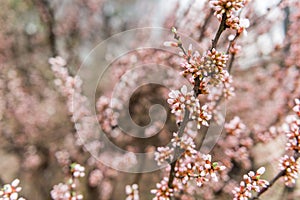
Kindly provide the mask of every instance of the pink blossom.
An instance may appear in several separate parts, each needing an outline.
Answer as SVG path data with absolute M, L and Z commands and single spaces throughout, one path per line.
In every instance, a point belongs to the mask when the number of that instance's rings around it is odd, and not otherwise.
M 16 179 L 12 181 L 11 184 L 6 184 L 1 188 L 0 193 L 0 199 L 6 200 L 26 200 L 22 197 L 19 197 L 19 194 L 18 194 L 22 189 L 22 188 L 18 186 L 20 182 L 20 180 L 18 179 Z
M 51 191 L 51 193 L 50 193 L 53 200 L 69 200 L 71 196 L 69 189 L 69 186 L 67 184 L 59 183 L 58 185 L 54 185 L 53 189 Z
M 141 199 L 139 198 L 138 185 L 136 184 L 132 184 L 134 185 L 126 185 L 125 189 L 126 195 L 127 195 L 126 200 L 137 200 Z
M 264 174 L 266 168 L 262 167 L 258 169 L 256 173 L 252 171 L 251 171 L 243 176 L 243 180 L 240 182 L 240 186 L 235 188 L 232 192 L 233 192 L 234 196 L 233 200 L 246 200 L 252 197 L 252 191 L 259 192 L 260 192 L 261 188 L 264 188 L 268 186 L 269 184 L 267 180 L 261 179 L 261 175 Z
M 154 200 L 170 200 L 170 199 L 174 194 L 174 189 L 168 187 L 168 178 L 166 177 L 164 177 L 161 182 L 156 184 L 156 189 L 152 189 L 151 192 L 151 193 L 156 195 L 155 196 L 153 199 Z
M 157 150 L 154 155 L 155 155 L 155 160 L 156 160 L 158 165 L 160 165 L 166 161 L 172 161 L 173 157 L 174 157 L 173 155 L 174 149 L 169 147 L 158 147 Z
M 291 186 L 295 184 L 298 177 L 299 169 L 300 169 L 299 162 L 298 164 L 294 157 L 290 157 L 286 155 L 285 155 L 280 159 L 280 163 L 279 166 L 280 170 L 285 170 L 284 179 L 285 183 L 287 186 Z

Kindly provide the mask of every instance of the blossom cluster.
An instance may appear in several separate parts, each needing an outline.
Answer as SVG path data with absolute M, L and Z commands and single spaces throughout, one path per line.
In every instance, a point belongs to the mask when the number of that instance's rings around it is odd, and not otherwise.
M 89 184 L 91 187 L 95 187 L 103 180 L 104 176 L 103 172 L 99 169 L 94 169 L 94 170 L 90 172 L 89 177 Z
M 226 17 L 230 17 L 231 16 L 233 12 L 237 11 L 243 7 L 244 7 L 245 0 L 211 0 L 210 2 L 215 11 L 215 15 L 221 15 L 225 13 L 228 16 Z
M 261 142 L 266 143 L 273 139 L 274 139 L 283 132 L 282 127 L 271 126 L 266 130 L 260 130 L 261 128 L 260 126 L 256 126 L 255 129 L 255 140 Z
M 194 80 L 198 77 L 202 80 L 203 79 L 208 79 L 207 81 L 212 84 L 221 82 L 220 81 L 222 76 L 224 76 L 227 60 L 228 62 L 228 55 L 220 52 L 213 48 L 212 50 L 207 51 L 207 53 L 202 56 L 200 55 L 198 51 L 192 54 L 192 50 L 190 49 L 189 48 L 188 55 L 184 55 L 184 58 L 187 60 L 180 65 L 184 69 L 182 73 L 185 77 L 191 75 L 190 80 L 192 84 L 194 84 Z
M 177 122 L 181 122 L 183 120 L 184 112 L 187 112 L 187 110 L 190 112 L 191 118 L 197 122 L 197 128 L 200 129 L 202 125 L 207 126 L 208 126 L 208 122 L 211 118 L 211 114 L 208 112 L 207 107 L 206 105 L 200 106 L 200 102 L 199 99 L 194 96 L 194 92 L 192 91 L 188 92 L 186 86 L 184 85 L 179 92 L 179 90 L 174 90 L 169 93 L 169 97 L 168 102 L 171 106 L 171 112 L 175 114 Z
M 75 163 L 72 163 L 70 166 L 70 171 L 72 174 L 72 176 L 76 178 L 83 177 L 85 176 L 85 168 L 79 164 Z
M 188 176 L 196 177 L 196 181 L 198 186 L 201 187 L 204 183 L 209 181 L 211 179 L 216 182 L 218 181 L 218 176 L 217 176 L 219 172 L 225 170 L 226 167 L 225 166 L 221 166 L 216 162 L 212 162 L 212 158 L 211 155 L 207 154 L 206 156 L 205 154 L 201 156 L 202 162 L 199 162 L 203 164 L 195 163 L 195 171 L 199 173 L 197 174 L 193 174 Z
M 246 29 L 250 26 L 250 21 L 248 19 L 244 18 L 240 18 L 236 16 L 231 16 L 230 18 L 226 19 L 226 25 L 230 28 L 237 31 L 238 35 L 239 34 L 244 32 L 246 35 L 247 33 Z
M 183 115 L 185 111 L 186 110 L 190 110 L 188 111 L 193 112 L 194 108 L 199 105 L 195 105 L 198 104 L 199 104 L 199 100 L 195 98 L 194 93 L 193 91 L 188 92 L 187 88 L 188 87 L 184 85 L 180 90 L 172 90 L 169 94 L 169 98 L 167 101 L 171 106 L 171 113 L 172 113 L 176 116 L 177 120 L 177 122 L 179 122 L 183 120 Z
M 155 160 L 156 160 L 158 165 L 160 165 L 164 162 L 167 161 L 171 161 L 173 158 L 174 149 L 169 147 L 158 147 L 156 152 L 155 153 Z
M 286 124 L 282 125 L 285 127 L 286 138 L 287 136 L 286 150 L 291 150 L 294 154 L 294 156 L 289 156 L 286 154 L 284 155 L 280 158 L 279 169 L 283 171 L 285 175 L 283 175 L 285 183 L 287 186 L 291 186 L 295 184 L 298 177 L 298 175 L 300 167 L 298 161 L 300 149 L 300 128 L 299 109 L 299 99 L 295 99 L 295 106 L 293 107 L 293 111 L 297 114 L 286 117 Z
M 156 189 L 151 190 L 152 193 L 155 194 L 155 198 L 152 200 L 159 199 L 170 199 L 170 197 L 175 195 L 175 193 L 186 190 L 188 186 L 188 183 L 192 183 L 192 180 L 196 181 L 196 185 L 199 187 L 203 186 L 203 184 L 208 183 L 212 180 L 212 181 L 217 182 L 218 180 L 219 173 L 225 169 L 225 166 L 219 165 L 218 162 L 212 162 L 212 157 L 208 154 L 202 154 L 194 150 L 194 151 L 185 151 L 176 164 L 175 171 L 175 178 L 172 189 L 168 185 L 168 178 L 166 177 L 159 183 L 156 185 Z
M 186 55 L 183 53 L 181 53 L 181 54 L 185 60 L 182 64 L 181 62 L 181 66 L 183 69 L 184 70 L 180 73 L 184 76 L 186 77 L 190 75 L 191 75 L 190 79 L 189 79 L 192 84 L 194 84 L 194 82 L 195 78 L 201 75 L 201 70 L 200 72 L 199 67 L 201 64 L 203 59 L 198 51 L 192 52 L 192 45 L 190 45 L 188 51 Z
M 299 163 L 297 163 L 297 160 L 292 156 L 284 155 L 280 160 L 279 166 L 280 170 L 284 170 L 285 171 L 284 175 L 284 179 L 285 183 L 287 186 L 291 186 L 295 184 L 298 177 L 299 170 L 300 168 Z
M 204 76 L 211 74 L 215 76 L 222 74 L 224 69 L 226 68 L 226 63 L 228 60 L 228 55 L 220 52 L 213 48 L 213 49 L 208 51 L 206 56 L 205 58 L 205 62 L 202 64 L 205 66 L 201 67 L 205 70 L 202 74 L 204 74 Z
M 211 0 L 210 2 L 215 12 L 214 14 L 220 19 L 221 19 L 223 14 L 226 14 L 226 26 L 237 31 L 239 34 L 243 32 L 248 28 L 250 24 L 249 20 L 245 18 L 241 18 L 235 14 L 243 8 L 247 2 L 246 0 Z
M 21 197 L 20 198 L 18 193 L 21 191 L 22 188 L 19 186 L 20 180 L 18 179 L 14 179 L 11 184 L 6 184 L 1 188 L 0 193 L 0 200 L 25 200 L 25 198 Z
M 260 192 L 261 190 L 261 188 L 267 188 L 269 184 L 267 180 L 261 179 L 261 175 L 264 174 L 266 168 L 262 167 L 255 172 L 251 171 L 243 176 L 243 180 L 240 182 L 240 186 L 235 188 L 233 191 L 234 196 L 233 200 L 247 200 L 252 197 L 252 191 L 255 192 Z
M 186 52 L 183 47 L 179 36 L 175 30 L 175 38 L 178 39 L 177 45 L 169 45 L 172 43 L 176 44 L 176 42 L 166 42 L 163 44 L 170 46 L 181 47 L 181 51 L 179 55 L 183 57 L 184 61 L 180 65 L 183 70 L 181 74 L 189 80 L 191 84 L 193 84 L 196 90 L 197 95 L 200 94 L 208 94 L 211 92 L 209 86 L 218 86 L 219 89 L 223 90 L 224 96 L 227 100 L 234 95 L 234 89 L 232 86 L 232 76 L 228 74 L 227 67 L 227 62 L 229 58 L 229 55 L 218 51 L 214 48 L 206 52 L 201 56 L 198 51 L 193 52 L 192 45 L 190 45 L 188 51 Z
M 300 119 L 299 115 L 300 105 L 299 99 L 295 99 L 295 107 L 294 105 L 293 110 L 296 114 L 297 115 L 292 115 L 287 117 L 286 120 L 286 124 L 283 125 L 283 126 L 285 125 L 285 128 L 286 136 L 288 140 L 286 145 L 286 149 L 289 150 L 295 151 L 296 152 L 300 152 Z
M 288 150 L 292 150 L 298 152 L 300 151 L 300 119 L 295 119 L 289 124 L 290 126 L 290 128 L 289 133 L 288 131 L 286 135 L 288 140 L 287 142 L 287 146 L 286 149 Z
M 79 164 L 75 163 L 72 163 L 70 166 L 70 172 L 71 176 L 68 180 L 67 183 L 60 183 L 56 185 L 54 185 L 52 190 L 50 193 L 53 200 L 81 200 L 83 199 L 83 195 L 78 193 L 76 190 L 77 186 L 78 188 L 78 182 L 77 184 L 78 178 L 86 176 L 85 175 L 84 170 L 86 169 L 85 168 Z
M 151 193 L 156 195 L 155 196 L 153 199 L 154 200 L 170 200 L 171 197 L 174 196 L 174 190 L 173 188 L 169 188 L 168 183 L 168 179 L 169 178 L 165 177 L 161 180 L 161 182 L 156 184 L 156 189 L 152 189 L 151 192 Z
M 126 185 L 125 189 L 126 195 L 127 195 L 126 200 L 137 200 L 141 199 L 139 198 L 138 185 L 136 184 L 132 184 L 134 185 Z
M 69 185 L 61 183 L 58 184 L 53 186 L 53 188 L 51 192 L 50 192 L 52 199 L 57 200 L 67 200 L 71 198 L 71 194 L 70 190 Z
M 180 148 L 182 152 L 177 161 L 175 166 L 174 177 L 175 178 L 172 189 L 168 185 L 168 178 L 166 177 L 157 185 L 157 189 L 151 191 L 156 195 L 154 199 L 168 199 L 176 193 L 182 191 L 186 187 L 188 187 L 187 183 L 191 183 L 191 181 L 195 179 L 197 187 L 201 187 L 202 185 L 211 181 L 217 182 L 220 172 L 224 170 L 226 166 L 219 165 L 218 162 L 213 162 L 211 155 L 207 154 L 203 154 L 197 151 L 196 151 L 194 142 L 192 138 L 186 134 L 181 137 L 178 136 L 178 132 L 173 134 L 172 144 L 175 149 Z
M 212 85 L 217 86 L 222 90 L 222 93 L 227 100 L 234 95 L 234 88 L 232 85 L 233 82 L 232 77 L 228 72 L 226 68 L 227 68 L 227 62 L 229 58 L 228 54 L 222 53 L 213 48 L 213 49 L 208 51 L 207 53 L 202 56 L 196 51 L 193 55 L 191 52 L 191 48 L 188 52 L 188 56 L 184 55 L 186 61 L 180 65 L 185 69 L 182 73 L 184 77 L 189 77 L 190 83 L 195 84 L 196 77 L 200 79 L 199 90 L 201 94 L 208 94 L 212 92 L 208 86 Z
M 177 132 L 175 132 L 174 134 L 173 132 L 173 137 L 171 141 L 172 145 L 174 148 L 178 147 L 185 150 L 185 151 L 194 152 L 195 152 L 195 148 L 196 146 L 194 142 L 192 137 L 186 134 L 181 137 L 180 138 Z

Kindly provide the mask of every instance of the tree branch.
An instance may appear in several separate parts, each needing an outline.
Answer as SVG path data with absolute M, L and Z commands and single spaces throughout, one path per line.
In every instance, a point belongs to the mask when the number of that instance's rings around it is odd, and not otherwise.
M 48 36 L 50 48 L 52 55 L 53 56 L 57 56 L 58 52 L 57 53 L 56 39 L 57 41 L 56 36 L 54 30 L 55 25 L 54 12 L 49 3 L 47 0 L 33 0 L 33 3 L 36 3 L 40 9 L 40 15 L 43 21 L 47 24 L 48 32 Z
M 218 41 L 222 33 L 227 27 L 226 23 L 227 17 L 226 13 L 225 12 L 222 16 L 221 22 L 219 26 L 218 30 L 213 40 L 212 41 L 212 45 L 211 49 L 216 48 Z
M 179 147 L 177 147 L 175 148 L 174 159 L 170 165 L 171 167 L 169 175 L 168 183 L 168 187 L 171 188 L 173 188 L 173 182 L 175 175 L 175 168 L 178 158 L 180 155 L 181 151 Z M 213 40 L 212 41 L 212 48 L 210 49 L 216 48 L 218 41 L 223 31 L 227 28 L 226 23 L 226 21 L 227 17 L 225 13 L 222 15 L 222 19 L 217 32 Z M 181 137 L 182 137 L 183 134 L 186 126 L 189 121 L 189 116 L 190 114 L 189 110 L 185 110 L 185 113 L 184 118 L 181 124 L 178 132 L 178 136 Z M 196 98 L 201 92 L 199 89 L 199 86 L 201 82 L 199 76 L 195 78 L 194 90 L 194 94 Z M 186 56 L 187 54 L 186 52 L 182 45 L 180 38 L 175 31 L 174 36 L 174 38 L 179 41 L 178 46 L 183 52 Z M 207 133 L 206 131 L 205 135 Z M 205 137 L 206 136 L 202 137 L 205 138 Z
M 168 186 L 169 188 L 173 188 L 173 182 L 175 175 L 175 168 L 177 161 L 180 156 L 181 152 L 182 153 L 179 147 L 177 147 L 175 148 L 174 159 L 170 165 L 171 165 L 170 174 L 169 172 Z M 185 110 L 185 113 L 184 118 L 181 124 L 178 132 L 178 136 L 181 137 L 183 136 L 184 132 L 186 126 L 189 121 L 189 117 L 190 113 L 189 110 Z
M 259 199 L 260 196 L 264 193 L 270 188 L 274 185 L 274 183 L 286 174 L 286 170 L 283 170 L 281 171 L 270 181 L 268 186 L 264 188 L 259 192 L 258 192 L 256 196 L 252 198 L 252 200 Z M 297 161 L 300 157 L 300 153 L 298 152 L 297 151 L 294 155 L 295 160 Z

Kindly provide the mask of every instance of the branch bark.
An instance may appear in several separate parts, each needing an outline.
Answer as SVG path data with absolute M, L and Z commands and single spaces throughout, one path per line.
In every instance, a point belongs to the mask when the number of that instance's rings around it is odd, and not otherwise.
M 49 3 L 47 0 L 33 0 L 33 3 L 38 5 L 41 18 L 46 24 L 48 29 L 48 38 L 51 52 L 53 57 L 58 55 L 58 53 L 56 43 L 57 40 L 56 37 L 54 30 L 55 24 L 54 12 Z
M 221 35 L 224 30 L 226 30 L 227 26 L 226 24 L 227 16 L 225 12 L 222 16 L 221 22 L 219 26 L 218 30 L 213 40 L 212 41 L 212 45 L 211 49 L 216 48 L 218 42 Z
M 175 175 L 175 168 L 177 161 L 180 156 L 181 152 L 182 153 L 179 147 L 177 147 L 175 148 L 174 159 L 171 164 L 171 168 L 170 170 L 168 182 L 168 186 L 169 188 L 173 188 L 173 182 Z M 184 118 L 181 124 L 178 132 L 178 136 L 181 137 L 183 136 L 184 132 L 186 126 L 189 121 L 189 117 L 190 113 L 189 110 L 186 110 L 185 113 Z

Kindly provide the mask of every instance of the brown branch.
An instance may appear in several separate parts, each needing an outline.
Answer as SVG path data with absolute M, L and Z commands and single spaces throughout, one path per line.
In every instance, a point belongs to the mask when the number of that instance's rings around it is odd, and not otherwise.
M 175 148 L 174 159 L 170 165 L 171 165 L 171 167 L 169 175 L 168 186 L 169 188 L 173 188 L 173 182 L 175 175 L 175 168 L 177 161 L 180 156 L 180 155 L 182 152 L 179 147 L 177 147 Z M 186 110 L 184 116 L 184 118 L 181 124 L 178 132 L 178 136 L 181 137 L 183 136 L 184 132 L 186 126 L 189 121 L 189 117 L 190 113 L 189 110 Z
M 39 10 L 41 18 L 47 25 L 48 31 L 48 36 L 50 48 L 52 55 L 53 56 L 57 56 L 58 52 L 57 53 L 56 39 L 57 41 L 56 36 L 54 31 L 55 23 L 54 12 L 49 3 L 47 0 L 33 0 L 33 3 L 38 5 Z
M 228 72 L 230 73 L 232 69 L 233 64 L 235 59 L 235 55 L 237 54 L 232 54 L 228 65 Z
M 232 45 L 233 45 L 240 35 L 239 31 L 238 33 L 237 31 L 233 39 L 233 40 L 230 41 L 227 49 L 226 54 L 229 54 L 230 53 L 230 49 Z M 235 53 L 231 53 L 231 55 L 228 66 L 228 71 L 230 74 L 235 58 L 236 53 L 235 55 Z
M 238 33 L 237 31 L 234 37 L 229 43 L 226 53 L 227 54 L 231 53 L 230 52 L 230 49 L 231 47 L 238 38 L 240 35 L 239 31 Z
M 219 26 L 218 30 L 213 40 L 212 41 L 212 45 L 211 49 L 216 48 L 218 41 L 222 33 L 227 27 L 226 23 L 227 17 L 226 13 L 225 12 L 222 16 L 221 22 Z

